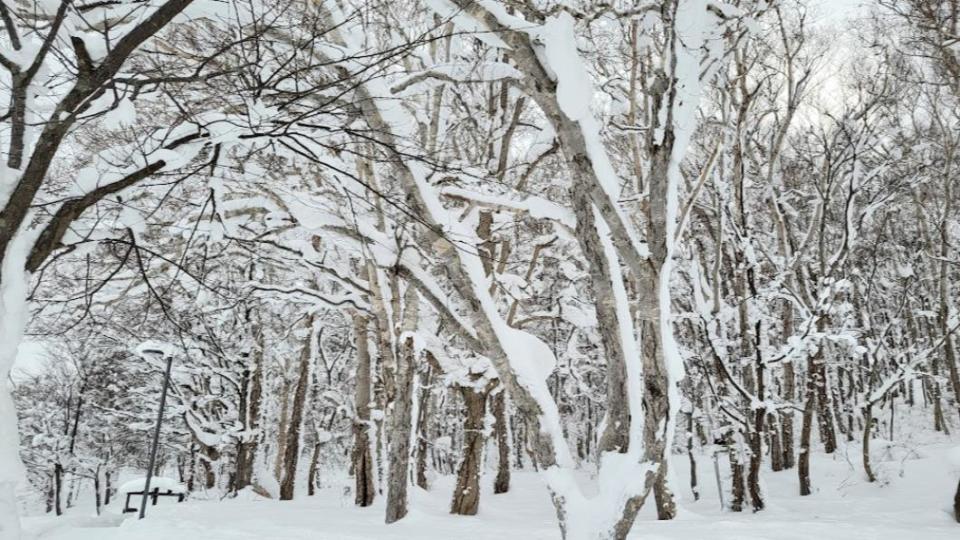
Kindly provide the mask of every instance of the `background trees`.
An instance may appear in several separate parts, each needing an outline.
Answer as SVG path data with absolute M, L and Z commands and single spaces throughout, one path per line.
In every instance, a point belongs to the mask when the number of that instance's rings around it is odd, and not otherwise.
M 410 481 L 428 489 L 432 472 L 458 475 L 450 512 L 477 514 L 485 463 L 497 463 L 497 492 L 508 491 L 510 468 L 536 468 L 549 484 L 561 529 L 568 538 L 624 537 L 651 492 L 661 520 L 676 515 L 673 455 L 709 449 L 723 465 L 722 485 L 733 511 L 765 509 L 762 474 L 796 467 L 802 496 L 816 490 L 809 454 L 857 444 L 866 480 L 884 479 L 872 455 L 897 437 L 898 417 L 923 418 L 937 431 L 955 427 L 959 388 L 955 338 L 957 116 L 955 63 L 956 11 L 949 2 L 883 2 L 861 56 L 839 78 L 826 76 L 833 60 L 804 2 L 722 4 L 689 0 L 622 6 L 617 3 L 301 1 L 248 1 L 229 4 L 177 2 L 86 6 L 68 1 L 44 17 L 3 6 L 8 54 L 8 192 L 0 235 L 4 251 L 0 324 L 9 367 L 29 295 L 31 337 L 49 344 L 45 369 L 15 383 L 23 458 L 36 496 L 58 514 L 78 489 L 94 489 L 105 504 L 117 474 L 143 466 L 142 430 L 153 413 L 157 368 L 130 353 L 144 339 L 165 340 L 179 349 L 160 469 L 198 493 L 236 495 L 246 490 L 285 500 L 315 492 L 326 471 L 350 471 L 352 496 L 359 507 L 385 496 L 387 523 L 406 516 Z M 909 23 L 903 33 L 881 31 L 886 16 Z M 573 477 L 589 470 L 598 494 L 580 488 Z

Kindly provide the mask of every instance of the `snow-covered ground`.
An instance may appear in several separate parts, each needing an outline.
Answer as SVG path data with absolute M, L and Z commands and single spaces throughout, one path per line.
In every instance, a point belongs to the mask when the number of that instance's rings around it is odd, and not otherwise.
M 953 521 L 949 508 L 959 473 L 948 457 L 956 444 L 936 443 L 907 450 L 901 447 L 876 452 L 876 458 L 890 458 L 879 465 L 885 484 L 866 484 L 859 465 L 859 446 L 853 445 L 833 456 L 815 455 L 812 465 L 816 493 L 811 497 L 796 496 L 796 470 L 764 474 L 769 508 L 760 514 L 720 512 L 711 460 L 701 458 L 698 464 L 702 498 L 694 503 L 688 488 L 689 475 L 685 456 L 675 456 L 676 486 L 681 496 L 681 516 L 672 522 L 656 522 L 648 505 L 635 526 L 631 538 L 655 540 L 681 539 L 742 540 L 931 540 L 960 538 L 960 526 Z M 356 508 L 339 480 L 313 497 L 302 496 L 288 503 L 248 496 L 235 499 L 196 501 L 150 507 L 147 519 L 138 522 L 133 514 L 118 516 L 119 504 L 99 518 L 91 518 L 85 509 L 76 508 L 64 518 L 25 517 L 26 538 L 41 540 L 242 540 L 251 539 L 292 540 L 441 539 L 468 538 L 473 540 L 556 539 L 560 537 L 548 496 L 535 473 L 515 473 L 512 492 L 494 496 L 489 490 L 482 496 L 480 515 L 473 517 L 452 516 L 447 513 L 453 478 L 439 478 L 429 493 L 414 489 L 410 516 L 392 526 L 383 524 L 383 498 L 370 508 Z

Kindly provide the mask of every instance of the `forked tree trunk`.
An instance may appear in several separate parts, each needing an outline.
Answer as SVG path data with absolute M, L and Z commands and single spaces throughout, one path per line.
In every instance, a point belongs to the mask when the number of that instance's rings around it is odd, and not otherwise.
M 483 390 L 479 391 L 471 387 L 461 387 L 460 390 L 465 402 L 466 414 L 464 429 L 462 458 L 458 471 L 451 507 L 451 513 L 462 515 L 476 515 L 479 506 L 480 494 L 480 478 L 484 440 L 484 423 L 487 393 Z
M 355 399 L 356 417 L 353 424 L 354 443 L 352 465 L 355 478 L 355 504 L 362 507 L 370 506 L 374 502 L 375 492 L 374 469 L 371 449 L 370 430 L 371 368 L 368 335 L 368 320 L 363 316 L 358 314 L 353 317 L 357 354 L 357 361 Z

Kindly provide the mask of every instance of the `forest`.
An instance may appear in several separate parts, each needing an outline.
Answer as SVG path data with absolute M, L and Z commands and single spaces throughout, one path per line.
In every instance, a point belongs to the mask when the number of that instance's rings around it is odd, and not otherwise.
M 960 537 L 960 101 L 960 0 L 0 0 L 0 540 L 189 539 L 558 539 L 943 539 Z M 177 496 L 150 501 L 150 485 Z

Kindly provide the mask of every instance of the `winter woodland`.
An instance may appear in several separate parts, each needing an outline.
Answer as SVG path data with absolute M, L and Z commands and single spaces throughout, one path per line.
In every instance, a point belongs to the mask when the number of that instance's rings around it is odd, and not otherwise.
M 960 0 L 623 0 L 0 0 L 0 539 L 192 538 L 562 538 L 566 540 L 728 538 L 960 538 L 960 311 Z M 122 513 L 125 493 L 142 489 L 168 358 L 172 364 L 152 485 L 187 493 L 187 501 L 151 503 L 144 520 Z

